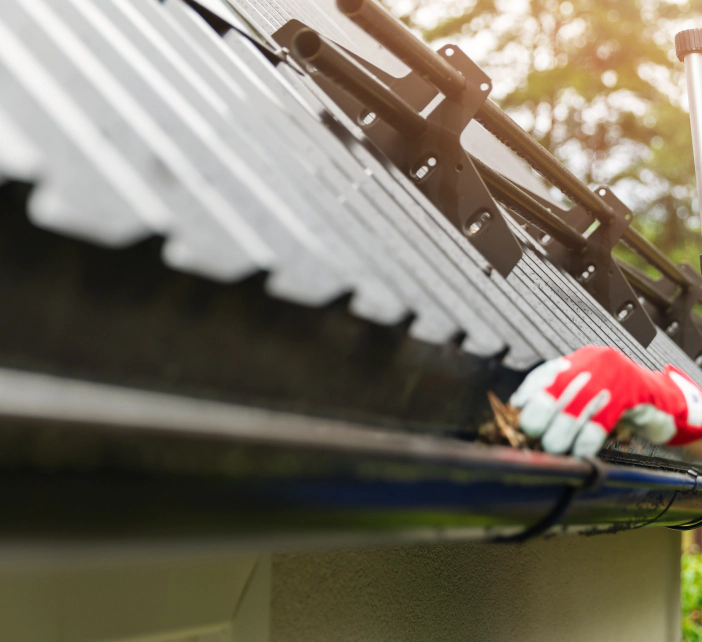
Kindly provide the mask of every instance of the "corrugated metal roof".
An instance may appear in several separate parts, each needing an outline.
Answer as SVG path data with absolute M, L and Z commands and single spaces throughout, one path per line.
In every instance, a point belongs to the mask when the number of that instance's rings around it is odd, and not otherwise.
M 27 211 L 35 225 L 105 246 L 126 247 L 152 235 L 164 236 L 163 260 L 171 267 L 229 283 L 261 270 L 267 272 L 266 288 L 272 296 L 310 306 L 322 306 L 350 292 L 350 309 L 361 318 L 390 325 L 411 317 L 410 335 L 438 345 L 463 335 L 462 349 L 482 357 L 503 355 L 504 366 L 521 370 L 587 343 L 614 345 L 648 367 L 659 368 L 666 362 L 675 363 L 702 384 L 702 373 L 662 331 L 645 350 L 568 275 L 549 263 L 516 223 L 512 225 L 525 245 L 524 258 L 507 279 L 487 269 L 485 260 L 415 187 L 364 143 L 363 134 L 304 77 L 285 65 L 273 66 L 244 38 L 232 30 L 222 38 L 192 9 L 179 0 L 160 3 L 141 0 L 5 0 L 0 9 L 0 135 L 5 143 L 0 156 L 0 174 L 36 183 Z M 269 34 L 290 18 L 298 18 L 397 74 L 402 66 L 339 16 L 327 0 L 287 2 L 237 0 L 234 4 L 261 33 Z M 484 160 L 521 182 L 529 181 L 528 172 L 513 154 L 495 141 Z M 228 19 L 227 7 L 210 0 L 211 7 Z M 489 145 L 490 136 L 481 134 L 480 145 Z

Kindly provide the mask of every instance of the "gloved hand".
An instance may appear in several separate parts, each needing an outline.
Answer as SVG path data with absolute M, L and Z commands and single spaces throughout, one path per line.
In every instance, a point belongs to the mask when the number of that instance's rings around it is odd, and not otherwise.
M 702 390 L 684 374 L 671 366 L 666 366 L 663 372 L 646 370 L 613 348 L 586 346 L 567 356 L 544 363 L 529 374 L 510 400 L 510 404 L 521 409 L 520 424 L 526 435 L 541 439 L 544 450 L 553 453 L 572 453 L 577 456 L 594 455 L 600 450 L 607 436 L 621 419 L 626 421 L 636 435 L 658 444 L 682 445 L 702 438 Z

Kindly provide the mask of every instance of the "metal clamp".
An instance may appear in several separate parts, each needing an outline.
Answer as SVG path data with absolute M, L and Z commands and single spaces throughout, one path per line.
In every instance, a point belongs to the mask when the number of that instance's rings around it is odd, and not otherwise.
M 442 95 L 435 85 L 414 70 L 403 78 L 395 78 L 361 58 L 327 40 L 297 20 L 292 20 L 272 35 L 276 41 L 293 52 L 307 69 L 315 83 L 361 128 L 369 140 L 408 177 L 469 240 L 499 273 L 506 277 L 522 256 L 522 249 L 460 142 L 461 134 L 484 102 L 492 86 L 489 78 L 456 46 L 446 45 L 437 53 L 446 66 L 465 79 L 463 88 L 449 96 Z M 426 117 L 420 115 L 433 101 L 437 103 Z
M 612 256 L 612 250 L 627 230 L 633 218 L 632 212 L 607 187 L 601 186 L 595 190 L 601 199 L 611 208 L 615 216 L 609 223 L 602 223 L 587 239 L 587 249 L 581 254 L 572 254 L 570 269 L 582 286 L 632 334 L 646 347 L 656 335 L 656 330 L 634 291 Z
M 696 285 L 685 288 L 680 286 L 665 276 L 656 280 L 634 268 L 628 267 L 626 271 L 634 273 L 640 284 L 634 283 L 634 287 L 642 292 L 646 299 L 644 306 L 654 323 L 664 330 L 695 362 L 698 366 L 702 366 L 702 334 L 693 319 L 692 311 L 702 295 L 702 277 L 689 265 L 682 263 L 677 267 Z M 646 295 L 647 291 L 656 292 L 654 296 Z
M 655 327 L 631 286 L 626 276 L 612 255 L 612 249 L 628 230 L 633 217 L 631 211 L 605 186 L 595 189 L 596 196 L 605 203 L 613 215 L 609 222 L 599 224 L 596 230 L 588 237 L 583 236 L 596 219 L 581 206 L 575 206 L 568 210 L 561 209 L 535 194 L 520 187 L 530 198 L 531 207 L 519 207 L 516 213 L 524 223 L 525 230 L 540 244 L 552 260 L 575 277 L 578 282 L 644 346 L 648 345 L 656 335 Z M 559 239 L 552 224 L 543 224 L 555 216 L 581 237 L 581 242 L 577 248 L 565 238 Z M 533 214 L 539 221 L 530 217 L 530 208 Z

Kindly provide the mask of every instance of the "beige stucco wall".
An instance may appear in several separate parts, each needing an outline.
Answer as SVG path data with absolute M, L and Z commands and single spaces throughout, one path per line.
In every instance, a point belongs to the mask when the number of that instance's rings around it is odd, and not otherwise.
M 469 543 L 282 555 L 273 557 L 271 617 L 271 642 L 423 642 L 516 641 L 679 642 L 679 573 L 680 539 L 676 532 L 658 528 L 595 537 L 567 536 L 515 547 Z
M 86 548 L 37 550 L 0 546 L 0 641 L 22 642 L 331 642 L 409 642 L 592 641 L 679 642 L 678 614 L 680 534 L 662 529 L 650 529 L 615 535 L 592 537 L 569 536 L 517 546 L 464 543 L 277 555 L 239 552 L 226 545 L 170 546 L 166 544 L 102 550 Z
M 166 542 L 147 545 L 87 546 L 14 547 L 4 542 L 0 546 L 0 642 L 268 642 L 270 590 L 270 556 L 232 551 L 232 547 L 209 544 L 174 546 Z

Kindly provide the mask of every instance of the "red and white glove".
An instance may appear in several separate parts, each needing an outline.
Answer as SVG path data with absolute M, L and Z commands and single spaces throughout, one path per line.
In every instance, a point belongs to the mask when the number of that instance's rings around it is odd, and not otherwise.
M 510 400 L 511 405 L 521 409 L 520 424 L 526 435 L 541 439 L 544 450 L 553 453 L 572 453 L 577 456 L 595 455 L 601 448 L 607 436 L 621 419 L 626 421 L 636 435 L 658 444 L 682 445 L 702 438 L 702 390 L 685 375 L 668 364 L 663 372 L 646 370 L 615 349 L 604 347 L 586 346 L 567 356 L 544 363 L 529 374 Z

